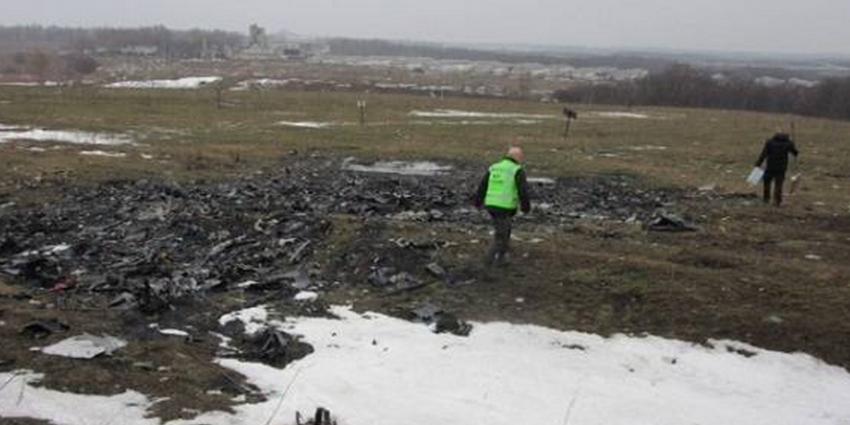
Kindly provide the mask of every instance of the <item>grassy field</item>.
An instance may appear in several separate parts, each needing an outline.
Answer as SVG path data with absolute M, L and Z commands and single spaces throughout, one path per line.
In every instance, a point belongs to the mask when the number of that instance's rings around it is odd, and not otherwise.
M 850 129 L 850 123 L 735 111 L 641 108 L 630 111 L 650 116 L 645 119 L 594 116 L 593 111 L 617 109 L 595 106 L 578 107 L 582 117 L 574 123 L 569 140 L 562 139 L 562 122 L 558 105 L 484 99 L 436 99 L 414 96 L 282 91 L 226 92 L 222 108 L 217 108 L 213 90 L 177 91 L 82 89 L 44 89 L 1 87 L 0 92 L 0 123 L 131 134 L 145 145 L 129 152 L 144 152 L 171 159 L 152 167 L 131 154 L 126 160 L 69 159 L 67 150 L 37 154 L 15 153 L 2 149 L 7 178 L 67 170 L 94 179 L 130 172 L 171 173 L 177 178 L 193 176 L 185 171 L 248 169 L 275 163 L 276 158 L 294 149 L 310 149 L 364 157 L 423 158 L 488 162 L 512 142 L 519 141 L 526 147 L 529 166 L 535 172 L 554 175 L 618 172 L 638 174 L 664 185 L 697 186 L 713 183 L 729 191 L 748 191 L 742 181 L 765 140 L 777 126 L 795 123 L 798 142 L 803 152 L 801 169 L 808 180 L 804 198 L 796 204 L 821 201 L 846 213 L 850 199 L 846 190 L 832 188 L 847 178 L 846 167 L 850 146 L 842 140 Z M 481 112 L 541 114 L 553 116 L 533 125 L 517 125 L 508 119 L 441 119 L 432 125 L 416 124 L 424 119 L 408 116 L 410 110 L 454 109 Z M 278 121 L 336 122 L 343 125 L 318 130 L 283 127 Z M 368 127 L 359 128 L 356 101 L 362 97 L 368 101 Z M 472 125 L 446 125 L 446 121 L 477 121 Z
M 36 153 L 25 148 L 46 144 L 30 142 L 0 144 L 0 201 L 40 202 L 64 184 L 90 184 L 119 178 L 225 179 L 263 169 L 274 169 L 291 150 L 365 159 L 425 159 L 488 165 L 512 142 L 524 145 L 531 176 L 576 176 L 617 173 L 637 176 L 645 186 L 682 188 L 693 193 L 698 186 L 713 185 L 716 200 L 690 199 L 676 207 L 699 219 L 701 232 L 690 234 L 653 234 L 629 224 L 579 221 L 571 226 L 554 228 L 522 223 L 517 232 L 523 240 L 543 236 L 541 244 L 517 243 L 518 260 L 510 270 L 489 277 L 485 283 L 454 289 L 432 286 L 421 292 L 389 297 L 342 290 L 333 299 L 389 311 L 427 299 L 438 301 L 467 318 L 512 320 L 597 332 L 645 332 L 697 341 L 709 338 L 733 338 L 774 349 L 805 351 L 845 367 L 850 366 L 850 220 L 850 142 L 850 123 L 826 120 L 735 111 L 652 108 L 621 109 L 601 106 L 576 105 L 579 115 L 568 140 L 563 140 L 559 105 L 500 100 L 318 92 L 226 92 L 220 109 L 210 88 L 194 91 L 152 91 L 0 87 L 0 124 L 130 134 L 139 145 L 102 148 L 127 153 L 126 158 L 102 158 L 77 155 L 85 147 L 66 145 Z M 744 180 L 763 144 L 776 127 L 793 123 L 801 154 L 802 188 L 780 209 L 762 206 Z M 458 244 L 440 253 L 442 262 L 457 268 L 478 259 L 484 246 L 470 242 L 473 234 L 486 239 L 486 229 L 476 226 L 396 224 L 381 229 L 375 240 L 401 235 L 437 234 Z M 410 111 L 434 109 L 552 115 L 530 126 L 507 119 L 465 118 L 426 119 L 409 116 Z M 328 249 L 341 252 L 358 248 L 366 224 L 344 216 Z M 280 126 L 279 121 L 337 123 L 321 130 Z M 359 127 L 356 100 L 368 101 L 368 126 Z M 604 115 L 614 111 L 644 114 L 644 118 Z

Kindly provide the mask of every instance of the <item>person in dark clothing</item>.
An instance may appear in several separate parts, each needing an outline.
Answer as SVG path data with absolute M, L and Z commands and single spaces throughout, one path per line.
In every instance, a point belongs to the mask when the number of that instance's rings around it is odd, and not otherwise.
M 495 164 L 491 165 L 481 181 L 474 199 L 475 206 L 479 208 L 486 207 L 493 221 L 494 229 L 494 241 L 485 259 L 485 264 L 489 266 L 495 264 L 506 265 L 512 228 L 512 219 L 519 208 L 524 213 L 529 213 L 531 208 L 529 192 L 526 175 L 522 166 L 524 155 L 520 147 L 511 147 L 504 158 Z
M 778 132 L 770 139 L 766 141 L 762 152 L 755 164 L 756 167 L 761 167 L 766 160 L 766 166 L 763 178 L 764 189 L 763 196 L 764 203 L 769 203 L 771 199 L 771 185 L 773 185 L 773 201 L 776 206 L 780 206 L 782 201 L 782 194 L 789 154 L 793 154 L 796 158 L 799 154 L 798 150 L 788 134 L 782 132 Z

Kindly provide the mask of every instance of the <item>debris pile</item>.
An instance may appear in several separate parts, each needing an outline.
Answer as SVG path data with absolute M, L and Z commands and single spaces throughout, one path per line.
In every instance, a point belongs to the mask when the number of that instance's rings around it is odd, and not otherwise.
M 250 175 L 238 180 L 212 183 L 198 182 L 183 184 L 147 181 L 114 181 L 94 186 L 65 187 L 63 198 L 42 207 L 28 208 L 14 206 L 0 210 L 0 272 L 12 281 L 64 294 L 71 293 L 80 307 L 140 308 L 147 313 L 171 308 L 177 300 L 197 292 L 231 290 L 280 292 L 282 297 L 293 299 L 300 291 L 319 291 L 328 285 L 312 256 L 332 229 L 331 214 L 347 214 L 360 218 L 431 222 L 487 223 L 487 218 L 470 207 L 470 197 L 482 171 L 468 166 L 428 164 L 438 174 L 406 176 L 409 170 L 423 171 L 423 167 L 396 162 L 379 164 L 379 173 L 369 166 L 351 167 L 352 161 L 314 157 L 293 156 L 278 173 Z M 527 220 L 551 225 L 586 217 L 619 220 L 647 220 L 658 209 L 675 200 L 677 192 L 639 189 L 627 176 L 604 176 L 550 180 L 533 186 L 536 210 Z M 379 255 L 363 260 L 364 253 L 353 253 L 344 263 L 356 268 L 359 262 L 370 261 L 368 282 L 376 286 L 404 290 L 424 285 L 423 279 L 449 280 L 451 274 L 433 260 L 439 241 L 395 240 L 395 247 L 412 253 L 409 265 L 390 264 Z M 306 300 L 305 292 L 297 298 Z

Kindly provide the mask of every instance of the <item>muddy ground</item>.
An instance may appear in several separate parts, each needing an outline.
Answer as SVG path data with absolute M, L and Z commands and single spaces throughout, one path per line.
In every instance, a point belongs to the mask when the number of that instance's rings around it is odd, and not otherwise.
M 0 197 L 0 371 L 28 369 L 45 374 L 43 386 L 80 393 L 113 394 L 132 389 L 162 400 L 152 413 L 164 419 L 195 416 L 198 412 L 226 408 L 241 394 L 246 402 L 262 398 L 243 378 L 212 363 L 215 357 L 234 356 L 282 365 L 310 352 L 294 343 L 272 354 L 264 352 L 268 341 L 247 339 L 241 329 L 218 325 L 224 313 L 260 304 L 271 305 L 283 315 L 323 314 L 328 304 L 344 303 L 415 320 L 422 306 L 439 308 L 463 321 L 503 320 L 600 333 L 646 333 L 698 342 L 725 337 L 781 351 L 803 351 L 845 368 L 850 366 L 850 279 L 850 218 L 809 209 L 764 207 L 754 195 L 655 187 L 635 176 L 610 174 L 560 178 L 534 185 L 534 212 L 517 218 L 511 265 L 504 268 L 487 268 L 481 263 L 490 238 L 487 217 L 468 202 L 483 169 L 469 163 L 454 163 L 451 171 L 429 176 L 347 171 L 351 160 L 326 154 L 292 153 L 273 168 L 228 181 L 179 183 L 163 180 L 120 180 L 82 186 L 56 178 Z M 128 346 L 110 355 L 82 361 L 50 356 L 31 350 L 83 332 L 112 335 L 128 340 Z M 655 232 L 647 227 L 661 212 L 672 213 L 695 226 L 695 231 Z M 296 301 L 292 298 L 304 289 L 319 293 L 318 301 Z M 183 329 L 189 336 L 164 335 L 160 329 Z M 51 199 L 41 205 L 32 199 Z

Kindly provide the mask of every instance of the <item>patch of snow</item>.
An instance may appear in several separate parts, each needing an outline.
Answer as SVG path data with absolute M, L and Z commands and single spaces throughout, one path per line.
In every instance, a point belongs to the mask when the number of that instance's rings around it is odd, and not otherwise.
M 210 334 L 220 339 L 219 348 L 226 350 L 235 351 L 239 351 L 230 345 L 231 341 L 232 343 L 233 338 L 227 336 L 220 333 L 214 332 L 210 332 Z
M 223 425 L 253 423 L 291 423 L 296 411 L 310 415 L 318 405 L 327 408 L 345 425 L 434 424 L 478 423 L 511 425 L 523 423 L 630 424 L 677 425 L 681 424 L 814 425 L 844 425 L 850 414 L 850 373 L 806 355 L 773 352 L 735 341 L 710 340 L 708 346 L 661 338 L 617 335 L 609 338 L 578 332 L 566 332 L 537 326 L 502 323 L 476 323 L 468 337 L 432 333 L 427 326 L 375 313 L 358 314 L 349 307 L 332 307 L 331 312 L 340 319 L 304 317 L 268 323 L 288 333 L 300 335 L 316 351 L 282 369 L 228 358 L 215 362 L 245 376 L 266 395 L 266 402 L 234 406 L 232 413 L 217 411 L 204 413 L 194 419 L 167 421 L 167 425 Z M 0 411 L 4 417 L 29 417 L 61 424 L 89 424 L 107 416 L 113 422 L 131 425 L 159 424 L 161 420 L 145 416 L 155 401 L 132 391 L 107 397 L 64 393 L 35 386 L 44 376 L 28 371 L 0 374 Z M 257 307 L 223 316 L 222 321 L 247 319 L 266 320 L 269 312 Z
M 0 83 L 0 86 L 6 86 L 27 87 L 56 87 L 62 85 L 62 82 L 52 81 L 44 81 L 43 83 L 35 82 L 4 82 Z
M 67 338 L 59 342 L 41 349 L 40 351 L 46 354 L 79 359 L 90 359 L 102 354 L 110 354 L 116 350 L 126 346 L 127 342 L 118 338 L 106 335 L 99 337 L 88 334 L 83 334 L 76 336 Z
M 437 125 L 465 126 L 480 125 L 496 125 L 500 124 L 505 125 L 532 125 L 541 123 L 541 120 L 532 120 L 513 119 L 509 120 L 503 120 L 499 121 L 487 120 L 431 120 L 433 121 L 418 120 L 410 121 L 409 124 L 414 125 L 426 125 L 430 126 Z
M 159 333 L 166 335 L 172 336 L 189 337 L 189 333 L 185 331 L 177 329 L 161 329 L 160 328 Z
M 62 244 L 47 246 L 42 248 L 42 252 L 43 251 L 47 253 L 52 253 L 54 254 L 63 252 L 69 250 L 72 246 L 66 243 L 62 243 Z
M 5 383 L 0 389 L 0 418 L 33 418 L 59 425 L 87 425 L 106 422 L 118 424 L 137 425 L 160 425 L 160 419 L 145 417 L 153 403 L 147 397 L 137 392 L 129 390 L 119 394 L 109 396 L 89 395 L 62 392 L 44 388 L 37 385 L 45 375 L 26 370 L 9 373 L 0 373 L 0 383 Z
M 545 185 L 552 185 L 556 183 L 556 182 L 553 178 L 545 177 L 530 177 L 526 179 L 528 183 L 533 183 Z
M 244 289 L 249 288 L 253 286 L 255 286 L 259 284 L 260 283 L 254 280 L 248 280 L 237 284 L 236 287 L 239 288 Z
M 442 165 L 428 161 L 407 162 L 405 161 L 380 161 L 370 165 L 365 165 L 353 163 L 353 159 L 349 158 L 344 161 L 342 166 L 343 170 L 359 172 L 396 174 L 422 176 L 431 176 L 445 173 L 446 172 L 452 170 L 452 166 Z
M 565 332 L 536 326 L 501 323 L 477 323 L 468 337 L 431 333 L 427 327 L 375 313 L 357 314 L 349 308 L 335 307 L 331 311 L 341 319 L 297 318 L 278 325 L 287 332 L 301 335 L 317 351 L 282 370 L 228 358 L 217 362 L 245 376 L 267 394 L 268 402 L 234 407 L 235 415 L 214 411 L 176 424 L 218 424 L 286 422 L 298 412 L 311 412 L 318 406 L 325 406 L 347 425 L 486 423 L 490 425 L 568 421 L 574 423 L 679 425 L 684 423 L 769 425 L 840 425 L 850 416 L 846 395 L 850 392 L 850 374 L 841 368 L 830 366 L 807 355 L 779 353 L 729 341 L 711 341 L 713 348 L 655 337 L 601 336 L 577 332 Z M 285 391 L 285 399 L 276 415 L 270 418 Z M 746 357 L 735 350 L 745 350 L 755 355 Z
M 607 118 L 620 118 L 643 119 L 649 119 L 650 117 L 649 115 L 640 113 L 620 112 L 590 112 L 589 115 L 598 117 Z
M 142 159 L 149 160 L 153 159 L 154 157 L 153 155 L 145 154 L 141 154 Z
M 240 81 L 234 87 L 229 90 L 234 91 L 245 91 L 251 89 L 264 89 L 284 87 L 294 82 L 293 80 L 285 79 L 274 79 L 265 78 L 261 79 L 255 79 Z
M 668 149 L 668 147 L 667 146 L 657 145 L 641 145 L 637 146 L 633 146 L 629 147 L 630 150 L 637 151 L 663 151 Z
M 0 143 L 3 143 L 15 140 L 48 141 L 76 144 L 103 145 L 130 145 L 134 142 L 125 136 L 119 135 L 76 131 L 64 130 L 57 130 L 33 129 L 17 127 L 3 126 L 0 129 Z
M 295 295 L 293 299 L 296 301 L 312 301 L 318 299 L 319 295 L 317 292 L 309 291 L 304 290 L 306 291 L 301 291 Z
M 100 150 L 94 150 L 92 151 L 83 151 L 79 152 L 80 155 L 91 156 L 100 156 L 114 158 L 123 158 L 127 156 L 125 153 L 119 152 L 108 152 Z
M 241 321 L 244 325 L 247 334 L 254 334 L 263 328 L 269 317 L 269 313 L 265 306 L 258 306 L 226 314 L 219 319 L 219 325 L 224 326 L 235 321 Z
M 217 76 L 206 76 L 202 77 L 188 77 L 176 79 L 143 80 L 131 81 L 121 81 L 105 85 L 105 87 L 110 88 L 150 89 L 197 89 L 222 80 L 222 78 Z
M 436 109 L 431 111 L 426 111 L 414 110 L 409 113 L 411 116 L 427 118 L 489 118 L 498 119 L 502 118 L 537 119 L 547 119 L 558 118 L 554 115 L 515 113 L 496 113 L 469 111 L 446 109 Z
M 335 124 L 328 122 L 317 122 L 305 121 L 301 122 L 285 121 L 279 121 L 276 125 L 299 128 L 315 129 L 319 129 L 328 128 Z

